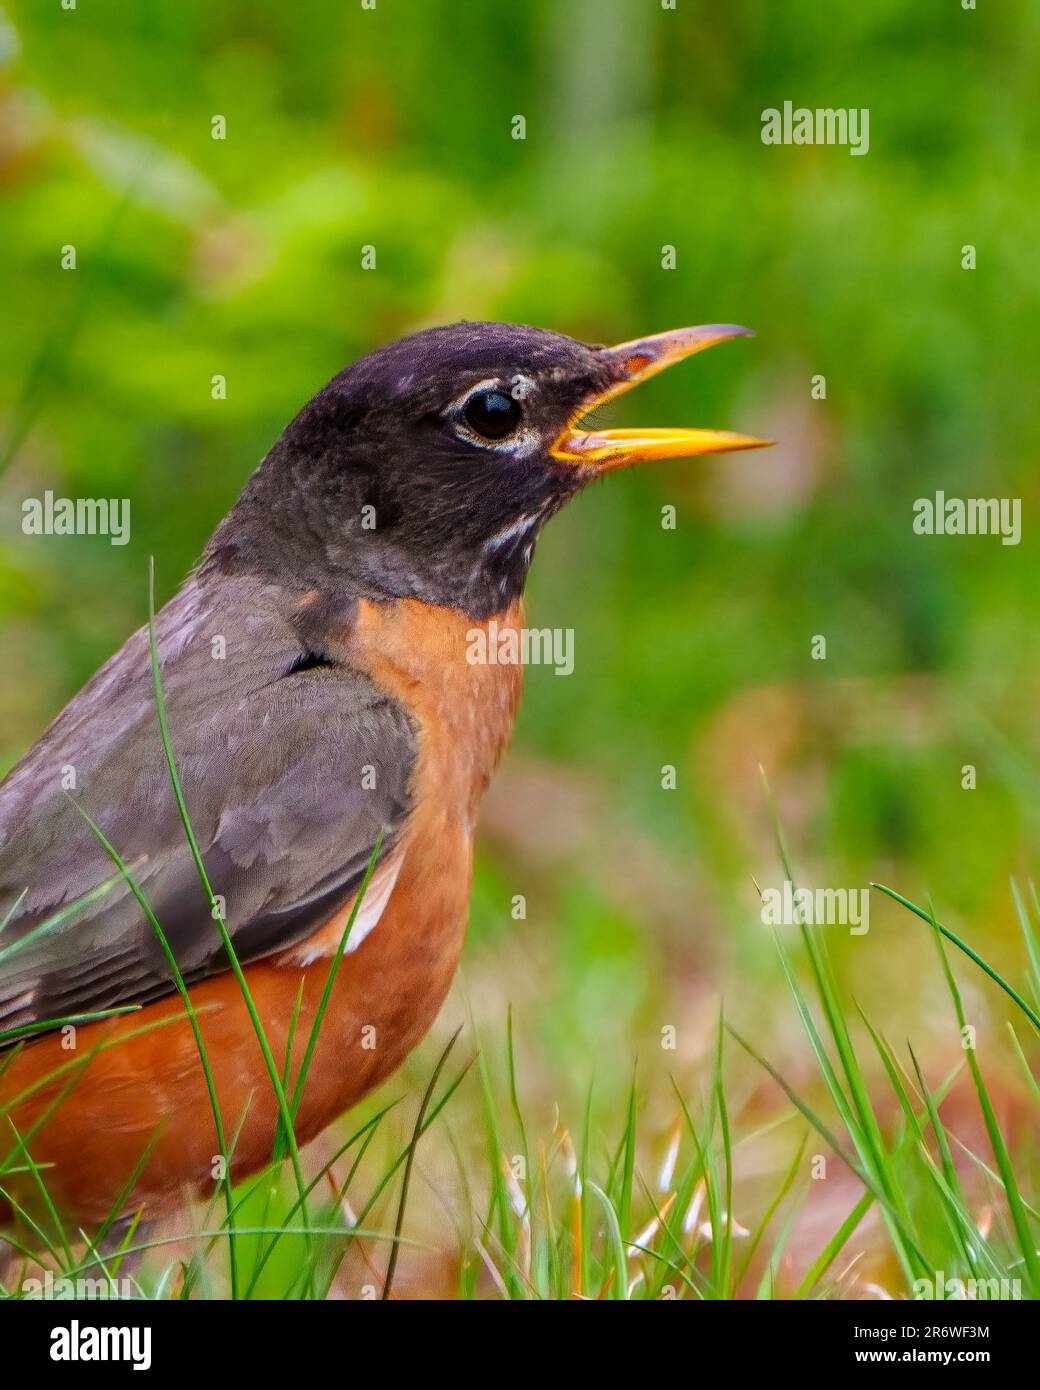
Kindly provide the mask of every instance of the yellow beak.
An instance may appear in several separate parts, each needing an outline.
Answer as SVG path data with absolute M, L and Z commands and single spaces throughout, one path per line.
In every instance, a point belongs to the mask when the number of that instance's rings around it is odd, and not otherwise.
M 561 462 L 594 468 L 602 473 L 640 462 L 770 446 L 772 441 L 725 431 L 673 428 L 580 430 L 577 426 L 577 419 L 677 362 L 733 337 L 753 336 L 751 330 L 733 325 L 709 325 L 672 330 L 601 350 L 603 356 L 614 364 L 616 375 L 613 385 L 583 405 L 580 415 L 561 433 L 552 448 L 552 455 Z

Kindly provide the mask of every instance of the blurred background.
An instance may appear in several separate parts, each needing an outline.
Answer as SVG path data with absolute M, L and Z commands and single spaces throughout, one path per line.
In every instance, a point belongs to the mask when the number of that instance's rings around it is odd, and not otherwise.
M 546 531 L 529 588 L 529 622 L 575 629 L 574 675 L 530 668 L 516 739 L 485 808 L 468 951 L 437 1036 L 407 1067 L 421 1082 L 447 1032 L 471 1013 L 493 1077 L 501 1075 L 506 1009 L 512 1004 L 519 1078 L 532 1125 L 579 1124 L 590 1082 L 605 1130 L 619 1115 L 637 1058 L 648 1171 L 666 1149 L 676 1111 L 669 1073 L 696 1096 L 713 1049 L 719 1009 L 790 1077 L 811 1084 L 807 1048 L 760 914 L 757 889 L 783 882 L 758 767 L 765 769 L 802 883 L 860 888 L 877 879 L 925 902 L 1015 981 L 1024 967 L 1008 878 L 1032 875 L 1040 825 L 1036 341 L 1040 11 L 1022 0 L 965 11 L 957 1 L 677 0 L 516 0 L 497 5 L 431 0 L 182 1 L 134 7 L 98 0 L 72 10 L 24 2 L 0 13 L 0 291 L 6 331 L 0 336 L 0 773 L 147 614 L 147 556 L 155 555 L 160 600 L 174 591 L 250 472 L 297 409 L 343 364 L 399 334 L 457 318 L 518 320 L 605 342 L 690 323 L 743 322 L 759 335 L 695 359 L 625 398 L 614 422 L 719 426 L 778 439 L 769 452 L 651 466 L 593 489 Z M 842 985 L 895 1040 L 910 1036 L 933 1076 L 957 1061 L 960 1045 L 927 929 L 874 893 L 868 935 L 834 939 Z M 443 1248 L 465 1205 L 457 1160 L 485 1143 L 479 1092 L 463 1087 L 446 1115 L 451 1138 L 424 1153 L 409 1223 Z M 770 1140 L 748 1144 L 739 1160 L 736 1217 L 794 1150 L 785 1097 L 748 1059 L 733 1056 L 730 1102 L 737 1133 L 777 1118 Z M 21 502 L 50 488 L 59 496 L 130 498 L 132 542 L 23 536 Z M 951 496 L 1022 498 L 1022 542 L 913 534 L 913 502 L 941 489 Z M 870 109 L 870 150 L 763 145 L 761 112 L 784 104 Z M 973 975 L 962 981 L 1005 1122 L 1020 1129 L 1020 1079 L 1003 1041 L 1004 998 Z M 796 1265 L 842 1220 L 857 1189 L 814 1190 L 786 1257 Z M 436 1289 L 438 1261 L 405 1256 L 402 1276 Z

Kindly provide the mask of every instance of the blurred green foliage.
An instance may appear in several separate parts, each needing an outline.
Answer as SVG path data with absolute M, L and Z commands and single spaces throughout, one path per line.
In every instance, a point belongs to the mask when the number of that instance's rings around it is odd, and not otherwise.
M 751 873 L 777 880 L 756 768 L 766 766 L 801 864 L 837 883 L 883 877 L 998 936 L 1013 930 L 1007 874 L 1029 870 L 1037 850 L 1037 542 L 1036 241 L 1039 12 L 1025 0 L 964 10 L 956 0 L 680 0 L 673 11 L 652 0 L 380 0 L 372 11 L 356 0 L 192 0 L 142 5 L 82 0 L 74 11 L 27 1 L 7 6 L 0 36 L 0 195 L 2 199 L 0 418 L 11 454 L 0 484 L 0 758 L 7 767 L 145 613 L 147 556 L 154 553 L 162 596 L 170 595 L 283 423 L 346 361 L 414 327 L 461 317 L 523 320 L 604 342 L 690 322 L 745 322 L 759 333 L 668 374 L 625 401 L 623 422 L 723 426 L 778 438 L 767 454 L 665 465 L 611 479 L 554 522 L 541 544 L 529 597 L 532 622 L 574 627 L 578 667 L 570 680 L 531 670 L 512 768 L 548 763 L 591 814 L 592 845 L 571 856 L 559 818 L 547 822 L 564 847 L 508 843 L 508 813 L 494 817 L 475 892 L 477 946 L 557 934 L 568 1012 L 547 1021 L 575 1047 L 638 1026 L 622 1014 L 687 976 L 691 939 L 747 982 L 762 955 Z M 60 495 L 130 497 L 132 544 L 23 537 L 20 502 L 50 486 Z M 1023 543 L 914 536 L 911 504 L 935 493 L 1023 498 Z M 790 98 L 796 105 L 870 108 L 871 151 L 763 145 L 760 112 Z M 540 885 L 523 928 L 508 918 L 518 861 Z M 686 925 L 648 891 L 665 863 L 689 909 Z M 871 961 L 882 997 L 905 981 L 906 955 Z M 530 820 L 543 808 L 520 778 L 505 785 Z M 660 790 L 663 764 L 677 767 L 677 791 Z M 813 635 L 827 636 L 827 661 L 810 659 Z M 960 789 L 966 763 L 978 767 L 978 790 Z M 211 399 L 212 375 L 227 377 L 227 400 Z M 660 528 L 665 503 L 679 509 L 675 531 Z M 826 400 L 810 398 L 813 375 L 826 376 Z M 76 246 L 76 271 L 60 269 L 65 245 Z M 962 269 L 964 245 L 977 247 L 977 270 Z M 361 269 L 364 245 L 377 248 L 377 269 Z M 210 138 L 214 115 L 226 118 L 226 140 Z M 511 138 L 514 115 L 526 116 L 526 140 Z

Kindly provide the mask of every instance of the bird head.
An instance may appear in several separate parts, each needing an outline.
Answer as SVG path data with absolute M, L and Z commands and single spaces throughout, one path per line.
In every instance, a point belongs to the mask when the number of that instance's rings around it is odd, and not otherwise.
M 766 441 L 740 434 L 693 428 L 620 429 L 582 428 L 588 413 L 684 358 L 734 337 L 751 336 L 748 329 L 725 324 L 678 329 L 611 346 L 592 346 L 550 331 L 512 324 L 465 322 L 419 332 L 378 349 L 338 374 L 296 417 L 261 466 L 210 547 L 227 564 L 255 562 L 274 545 L 282 570 L 288 563 L 308 585 L 343 579 L 359 594 L 376 599 L 409 597 L 460 609 L 476 619 L 503 611 L 522 591 L 541 526 L 573 496 L 601 475 L 641 462 L 761 447 Z

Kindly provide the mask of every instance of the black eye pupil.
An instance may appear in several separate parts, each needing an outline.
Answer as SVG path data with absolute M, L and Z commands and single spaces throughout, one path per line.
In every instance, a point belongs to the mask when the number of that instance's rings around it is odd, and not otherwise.
M 499 390 L 490 389 L 477 392 L 467 402 L 462 415 L 471 430 L 483 437 L 492 440 L 502 440 L 516 429 L 521 419 L 521 407 L 513 397 Z

